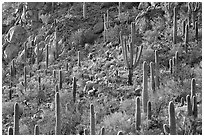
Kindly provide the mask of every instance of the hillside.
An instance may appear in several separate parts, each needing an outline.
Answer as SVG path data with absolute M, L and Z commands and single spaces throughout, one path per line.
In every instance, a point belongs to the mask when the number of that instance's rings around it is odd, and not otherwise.
M 187 135 L 202 135 L 202 4 L 194 2 L 189 3 L 173 2 L 157 2 L 152 3 L 142 2 L 88 2 L 84 3 L 76 2 L 41 2 L 30 3 L 6 2 L 2 4 L 2 88 L 2 134 L 17 134 L 26 135 L 36 134 L 47 135 L 60 134 L 64 135 L 89 134 L 98 134 L 114 135 L 118 134 L 133 135 L 164 135 L 168 134 Z

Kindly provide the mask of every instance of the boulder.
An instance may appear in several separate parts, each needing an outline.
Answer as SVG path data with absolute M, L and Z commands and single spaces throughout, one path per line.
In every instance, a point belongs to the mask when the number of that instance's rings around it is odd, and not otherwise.
M 104 23 L 103 22 L 99 22 L 95 24 L 93 28 L 93 33 L 96 34 L 102 33 L 104 29 Z
M 9 62 L 18 55 L 19 50 L 19 46 L 18 46 L 14 44 L 8 44 L 5 49 L 4 51 L 5 59 L 8 63 Z

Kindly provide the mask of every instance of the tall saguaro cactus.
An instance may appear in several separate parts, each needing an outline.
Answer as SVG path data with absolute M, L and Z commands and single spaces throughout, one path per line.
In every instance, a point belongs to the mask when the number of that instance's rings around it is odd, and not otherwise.
M 191 102 L 190 95 L 188 95 L 186 96 L 187 106 L 187 115 L 190 116 L 192 115 L 192 106 Z
M 155 84 L 154 71 L 154 63 L 152 62 L 150 62 L 150 74 L 151 88 L 154 95 L 156 93 Z
M 170 74 L 173 74 L 173 63 L 172 59 L 169 59 L 169 68 Z
M 121 13 L 121 2 L 119 2 L 118 5 L 118 15 L 120 21 Z
M 35 125 L 34 131 L 34 135 L 39 135 L 39 129 L 38 125 Z
M 72 89 L 73 97 L 73 101 L 75 104 L 76 100 L 76 86 L 77 88 L 76 82 L 76 78 L 74 76 L 73 79 Z
M 176 44 L 177 42 L 176 38 L 177 40 L 177 9 L 175 6 L 173 10 L 174 11 L 173 22 L 173 44 Z
M 184 21 L 183 19 L 182 26 L 182 36 L 185 36 L 185 31 L 186 21 L 187 23 L 186 18 Z
M 55 27 L 54 38 L 54 42 L 56 51 L 55 51 L 54 55 L 55 61 L 59 56 L 59 51 L 58 38 L 57 36 L 58 32 L 57 27 Z
M 59 92 L 56 92 L 55 97 L 55 114 L 56 118 L 55 131 L 55 135 L 60 135 L 61 133 L 61 122 L 60 107 L 60 99 Z
M 79 50 L 78 53 L 78 66 L 81 67 L 81 54 Z
M 151 118 L 152 113 L 151 108 L 151 102 L 149 100 L 147 103 L 147 119 L 150 120 Z
M 17 135 L 19 135 L 19 117 L 20 119 L 19 112 L 19 104 L 17 103 L 15 103 L 14 108 L 14 133 L 12 134 Z
M 186 54 L 188 51 L 188 42 L 189 34 L 188 33 L 189 29 L 189 25 L 187 24 L 186 23 L 185 32 L 185 37 L 184 42 L 186 50 Z
M 105 135 L 105 128 L 103 126 L 101 129 L 101 135 Z
M 46 69 L 48 69 L 49 57 L 49 47 L 50 46 L 46 45 Z
M 140 99 L 138 96 L 136 99 L 136 110 L 135 114 L 136 124 L 135 124 L 136 126 L 136 130 L 140 130 L 141 120 L 141 116 L 140 103 Z
M 86 2 L 83 2 L 83 18 L 86 19 Z
M 170 135 L 176 135 L 176 125 L 175 114 L 175 110 L 173 102 L 171 101 L 169 104 L 169 121 L 170 131 Z
M 121 32 L 120 33 L 120 40 L 122 48 L 123 56 L 125 64 L 129 71 L 127 72 L 129 72 L 128 77 L 128 83 L 129 85 L 133 85 L 132 79 L 133 75 L 133 69 L 137 67 L 138 66 L 142 51 L 143 47 L 144 46 L 140 46 L 140 49 L 137 45 L 136 47 L 136 51 L 134 51 L 133 43 L 131 43 L 135 41 L 133 40 L 129 43 L 129 51 L 130 57 L 128 57 L 128 45 L 126 45 L 126 43 L 123 39 Z M 134 55 L 135 53 L 135 57 L 134 59 Z M 134 39 L 133 36 L 131 37 Z M 134 25 L 134 23 L 131 24 Z M 127 59 L 130 58 L 130 60 Z M 133 26 L 132 28 L 134 28 Z
M 197 118 L 198 115 L 197 102 L 196 96 L 193 96 L 192 100 L 193 100 L 192 113 L 195 119 L 196 118 Z
M 196 95 L 196 87 L 195 78 L 192 78 L 191 83 L 191 96 L 190 96 L 192 100 L 194 98 L 192 97 Z
M 90 104 L 90 135 L 95 135 L 95 118 L 94 105 L 92 104 Z
M 62 87 L 62 82 L 63 84 L 62 80 L 63 82 L 62 70 L 59 70 L 59 88 L 61 91 Z
M 145 113 L 147 112 L 147 108 L 148 96 L 148 87 L 147 89 L 148 85 L 148 78 L 147 74 L 148 68 L 146 61 L 144 61 L 143 64 L 143 84 L 142 97 L 143 105 L 143 109 Z

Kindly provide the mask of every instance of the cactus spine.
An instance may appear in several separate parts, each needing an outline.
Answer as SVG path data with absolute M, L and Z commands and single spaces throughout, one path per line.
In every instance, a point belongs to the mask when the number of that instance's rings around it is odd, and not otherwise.
M 147 68 L 148 70 L 147 66 L 148 68 L 146 61 L 144 61 L 143 64 L 143 84 L 142 97 L 143 105 L 143 109 L 145 113 L 147 112 L 147 108 L 148 96 L 148 88 L 147 90 L 148 84 L 148 83 Z
M 93 104 L 90 104 L 90 135 L 95 135 L 95 115 L 94 108 Z
M 8 135 L 13 135 L 13 128 L 9 126 L 8 129 Z
M 174 105 L 172 101 L 170 101 L 169 106 L 169 121 L 170 131 L 170 135 L 176 135 L 176 127 L 175 114 L 175 110 Z
M 190 98 L 193 99 L 193 95 L 194 97 L 196 95 L 195 91 L 196 93 L 196 87 L 195 78 L 192 78 L 191 83 L 191 94 Z
M 48 69 L 49 57 L 49 47 L 50 46 L 46 45 L 46 69 Z
M 195 119 L 196 118 L 197 118 L 198 115 L 197 102 L 196 96 L 193 96 L 192 100 L 193 99 L 192 113 Z
M 86 2 L 83 2 L 83 18 L 86 19 Z
M 135 58 L 135 60 L 133 56 L 134 52 L 133 43 L 131 43 L 135 41 L 133 39 L 134 34 L 132 37 L 132 41 L 129 44 L 130 60 L 129 62 L 127 55 L 128 55 L 127 51 L 128 53 L 128 45 L 126 45 L 125 39 L 124 41 L 121 33 L 120 31 L 120 40 L 122 48 L 123 56 L 125 64 L 129 71 L 128 78 L 128 83 L 129 85 L 133 85 L 132 79 L 133 75 L 133 69 L 136 68 L 139 63 L 139 62 L 141 55 L 143 47 L 144 46 L 140 46 L 140 50 L 138 47 L 136 47 Z M 132 29 L 136 27 L 134 27 L 135 23 L 132 22 L 131 24 L 132 28 L 131 26 Z M 133 30 L 130 31 L 133 32 Z
M 177 42 L 176 38 L 177 40 L 177 10 L 175 6 L 173 10 L 174 11 L 173 22 L 173 44 L 176 44 Z
M 19 117 L 20 119 L 19 112 L 19 104 L 17 103 L 15 103 L 14 108 L 14 133 L 12 134 L 17 135 L 19 135 Z
M 151 102 L 149 100 L 147 103 L 147 119 L 150 120 L 151 120 L 151 114 L 152 116 L 151 107 Z
M 155 89 L 155 85 L 154 72 L 154 63 L 152 62 L 150 62 L 150 74 L 151 86 L 153 94 L 155 94 L 156 90 Z
M 188 37 L 189 37 L 188 33 L 189 29 L 188 31 L 189 27 L 189 26 L 190 25 L 186 24 L 185 31 L 185 38 L 184 42 L 186 50 L 186 54 L 188 51 Z
M 76 100 L 76 87 L 77 87 L 76 83 L 76 79 L 77 78 L 73 77 L 73 83 L 72 87 L 73 97 L 73 101 L 75 104 Z
M 159 67 L 158 56 L 158 52 L 159 51 L 155 50 L 155 85 L 158 89 L 160 84 L 159 83 Z
M 59 88 L 61 91 L 62 87 L 62 80 L 63 82 L 62 74 L 62 70 L 59 70 Z
M 187 115 L 190 116 L 192 115 L 192 107 L 191 100 L 189 95 L 186 96 L 187 106 Z
M 135 114 L 136 122 L 136 130 L 140 130 L 141 120 L 141 116 L 140 103 L 140 99 L 138 96 L 136 99 L 136 110 Z
M 34 135 L 39 135 L 39 129 L 38 125 L 35 125 L 34 131 Z
M 101 135 L 105 135 L 105 128 L 103 126 L 101 129 Z
M 60 135 L 61 133 L 61 122 L 60 107 L 60 101 L 59 92 L 56 92 L 55 97 L 55 112 L 56 120 L 55 131 L 55 135 Z

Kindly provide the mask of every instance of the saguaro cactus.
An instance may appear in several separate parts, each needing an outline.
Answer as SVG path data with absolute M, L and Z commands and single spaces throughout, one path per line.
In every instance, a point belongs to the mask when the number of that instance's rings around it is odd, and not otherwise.
M 46 69 L 48 69 L 49 57 L 49 47 L 50 46 L 46 45 Z
M 57 72 L 56 70 L 53 70 L 53 76 L 56 80 L 56 76 Z
M 197 42 L 198 44 L 198 22 L 196 20 L 195 25 L 195 39 Z
M 189 95 L 186 96 L 187 106 L 187 112 L 188 116 L 191 116 L 192 114 L 192 107 L 191 100 Z
M 147 103 L 147 119 L 150 120 L 151 118 L 152 113 L 151 110 L 151 102 L 149 100 Z
M 58 31 L 57 32 L 57 27 L 55 27 L 54 38 L 54 42 L 56 50 L 54 54 L 55 61 L 59 56 L 59 52 L 58 39 L 57 35 Z
M 169 68 L 170 74 L 173 74 L 173 63 L 172 59 L 169 59 Z
M 38 125 L 35 125 L 34 131 L 34 135 L 39 135 L 39 129 Z
M 27 83 L 27 75 L 26 77 L 27 72 L 26 65 L 24 68 L 24 88 L 26 93 Z
M 92 104 L 90 104 L 90 135 L 95 135 L 95 118 L 94 105 Z
M 110 24 L 109 19 L 109 10 L 107 10 L 107 18 L 106 22 L 107 30 L 110 26 L 110 25 L 109 22 Z
M 117 3 L 119 4 L 118 7 L 118 15 L 120 21 L 121 13 L 121 2 Z
M 106 36 L 107 31 L 106 22 L 106 15 L 104 13 L 104 33 L 103 38 L 104 36 L 104 41 L 105 43 L 107 39 Z
M 175 110 L 174 105 L 172 101 L 170 101 L 169 104 L 169 121 L 170 131 L 170 135 L 176 135 L 176 125 L 175 114 Z
M 155 85 L 158 89 L 160 84 L 159 81 L 159 65 L 158 56 L 158 52 L 159 51 L 155 50 Z
M 181 106 L 185 105 L 184 104 L 184 98 L 182 96 L 181 101 Z
M 147 108 L 148 96 L 148 87 L 147 89 L 148 85 L 148 78 L 147 74 L 148 68 L 146 61 L 144 61 L 143 64 L 143 84 L 142 97 L 143 105 L 143 109 L 145 113 L 147 112 Z
M 122 34 L 121 36 L 121 31 L 120 34 L 120 40 L 122 48 L 123 56 L 125 64 L 129 71 L 127 72 L 129 72 L 128 77 L 128 83 L 129 85 L 133 85 L 132 81 L 133 73 L 133 69 L 136 68 L 139 63 L 139 62 L 141 55 L 143 47 L 144 46 L 140 46 L 140 49 L 137 45 L 136 49 L 136 53 L 135 51 L 134 53 L 133 43 L 131 43 L 135 41 L 133 40 L 129 43 L 130 51 L 129 49 L 130 55 L 130 60 L 128 60 L 128 45 L 126 45 L 126 43 L 123 39 Z M 135 57 L 134 59 L 134 54 L 135 52 Z M 134 24 L 133 22 L 132 25 Z M 132 28 L 134 28 L 133 26 Z M 133 39 L 133 36 L 132 37 Z
M 60 107 L 60 101 L 59 92 L 56 92 L 55 97 L 55 114 L 56 118 L 55 131 L 55 135 L 60 135 L 61 133 L 61 122 Z
M 18 103 L 15 103 L 14 108 L 14 133 L 12 134 L 17 135 L 19 135 L 19 117 L 20 119 L 19 112 L 19 107 Z
M 72 87 L 73 99 L 74 104 L 76 101 L 76 87 L 77 87 L 76 83 L 76 79 L 77 78 L 73 77 L 73 83 Z
M 105 128 L 103 126 L 101 129 L 101 135 L 105 135 Z
M 62 82 L 63 84 L 62 80 L 63 82 L 62 70 L 59 70 L 59 88 L 61 91 L 62 87 Z
M 57 93 L 58 92 L 59 94 L 59 89 L 58 85 L 55 85 L 55 93 Z
M 83 18 L 86 19 L 86 2 L 83 2 Z
M 9 126 L 8 129 L 8 135 L 13 135 L 13 128 Z
M 188 28 L 189 28 L 188 24 L 186 24 L 185 31 L 185 38 L 184 42 L 186 50 L 186 54 L 188 51 L 188 36 L 189 38 L 188 31 L 189 31 Z
M 177 9 L 175 6 L 173 10 L 174 11 L 173 22 L 173 44 L 176 44 L 177 42 L 176 38 L 177 40 Z
M 193 96 L 192 100 L 193 99 L 192 113 L 195 119 L 196 118 L 197 118 L 198 115 L 197 102 L 196 96 Z
M 81 55 L 79 50 L 78 53 L 78 66 L 81 67 Z
M 136 124 L 135 123 L 136 127 L 136 130 L 140 130 L 141 120 L 141 116 L 140 103 L 140 99 L 138 96 L 136 99 L 136 113 L 135 111 Z
M 192 100 L 194 98 L 192 97 L 196 95 L 196 87 L 195 78 L 192 78 L 191 83 L 191 96 L 190 96 Z
M 187 20 L 185 20 L 187 19 L 183 20 L 182 25 L 182 36 L 185 36 L 185 28 Z
M 154 95 L 156 93 L 155 84 L 154 71 L 154 63 L 152 62 L 150 62 L 150 75 L 151 87 Z
M 40 56 L 39 49 L 39 44 L 37 44 L 37 54 L 36 58 L 37 68 L 39 69 Z

